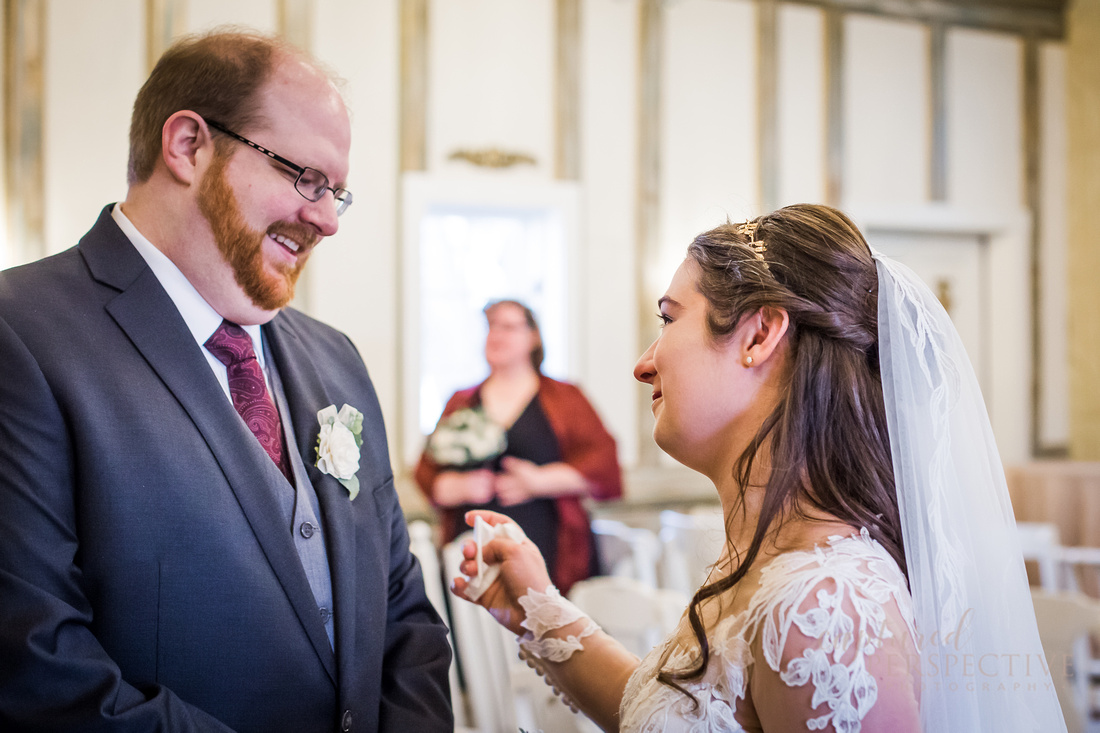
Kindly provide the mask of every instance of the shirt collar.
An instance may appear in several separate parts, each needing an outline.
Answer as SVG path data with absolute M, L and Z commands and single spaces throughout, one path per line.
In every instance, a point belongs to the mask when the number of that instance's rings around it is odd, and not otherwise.
M 179 311 L 192 335 L 201 347 L 221 324 L 223 317 L 214 310 L 173 262 L 144 236 L 137 229 L 122 211 L 121 204 L 116 203 L 112 209 L 112 217 L 146 262 Z M 256 325 L 241 326 L 251 337 L 258 362 L 263 368 L 265 364 L 261 325 Z

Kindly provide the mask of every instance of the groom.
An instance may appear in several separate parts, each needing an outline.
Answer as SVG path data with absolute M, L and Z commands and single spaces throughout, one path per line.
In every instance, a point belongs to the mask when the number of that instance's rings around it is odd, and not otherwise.
M 286 307 L 305 262 L 353 199 L 346 188 L 351 127 L 344 104 L 330 80 L 309 58 L 273 39 L 250 34 L 214 34 L 180 41 L 160 60 L 135 101 L 130 137 L 129 188 L 125 202 L 108 206 L 76 248 L 0 275 L 0 730 L 115 731 L 451 731 L 446 630 L 427 600 L 395 494 L 379 403 L 362 361 L 347 337 Z

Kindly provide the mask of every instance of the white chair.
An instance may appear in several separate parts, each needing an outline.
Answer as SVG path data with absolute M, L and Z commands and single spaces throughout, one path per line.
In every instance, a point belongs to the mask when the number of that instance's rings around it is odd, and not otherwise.
M 682 593 L 665 589 L 657 589 L 634 578 L 603 576 L 579 581 L 570 589 L 569 599 L 586 613 L 608 633 L 640 658 L 656 646 L 675 629 L 689 601 Z
M 1033 588 L 1032 595 L 1040 638 L 1067 726 L 1068 733 L 1085 733 L 1096 729 L 1091 720 L 1092 705 L 1087 657 L 1089 636 L 1100 633 L 1100 603 L 1081 594 L 1072 593 L 1051 593 Z
M 661 587 L 676 591 L 690 598 L 704 582 L 711 567 L 719 558 L 726 544 L 726 531 L 721 511 L 709 511 L 686 514 L 673 511 L 663 511 L 660 515 L 661 530 L 659 536 L 662 550 L 661 571 Z
M 1035 562 L 1038 568 L 1039 587 L 1046 599 L 1060 593 L 1059 604 L 1065 606 L 1068 598 L 1089 601 L 1083 590 L 1094 594 L 1100 591 L 1100 548 L 1086 547 L 1068 547 L 1060 544 L 1057 527 L 1051 523 L 1035 522 L 1018 522 L 1017 526 L 1024 560 Z M 1100 726 L 1092 723 L 1093 712 L 1100 710 L 1100 660 L 1093 653 L 1095 632 L 1092 637 L 1086 632 L 1076 633 L 1071 623 L 1075 611 L 1071 611 L 1064 629 L 1055 628 L 1058 622 L 1055 618 L 1047 618 L 1045 634 L 1064 641 L 1064 634 L 1072 632 L 1076 634 L 1070 650 L 1061 652 L 1058 662 L 1048 656 L 1053 672 L 1061 660 L 1072 654 L 1073 667 L 1076 672 L 1073 682 L 1073 700 L 1083 706 L 1083 730 L 1091 730 L 1100 733 Z M 1059 696 L 1065 709 L 1064 692 L 1059 689 Z M 1040 620 L 1040 633 L 1044 633 L 1043 622 Z M 1051 608 L 1060 606 L 1050 601 Z
M 1095 602 L 1096 594 L 1100 593 L 1100 548 L 1092 547 L 1076 547 L 1060 546 L 1058 554 L 1059 574 L 1059 589 L 1064 592 L 1090 597 Z M 1084 638 L 1077 640 L 1078 654 L 1087 673 L 1087 677 L 1084 681 L 1089 690 L 1090 710 L 1094 716 L 1100 709 L 1100 659 L 1094 652 L 1100 634 L 1095 634 L 1090 638 Z M 1100 724 L 1092 721 L 1090 715 L 1090 724 L 1093 730 L 1100 733 Z
M 1035 522 L 1017 522 L 1017 528 L 1021 549 L 1025 562 L 1033 562 L 1037 565 L 1039 585 L 1045 592 L 1054 592 L 1060 589 L 1062 572 L 1059 562 L 1061 548 L 1057 526 L 1049 523 Z
M 518 647 L 514 635 L 496 622 L 485 609 L 456 598 L 451 605 L 452 628 L 473 720 L 468 722 L 471 728 L 482 733 L 516 733 L 518 728 L 533 733 L 540 731 L 580 732 L 583 718 L 573 713 L 554 694 L 550 687 L 518 657 Z M 462 545 L 470 536 L 468 532 L 442 548 L 442 558 L 446 577 L 458 577 L 462 554 Z
M 661 550 L 658 539 L 652 531 L 642 528 L 631 527 L 620 521 L 607 519 L 594 519 L 590 525 L 595 536 L 601 570 L 605 575 L 633 578 L 653 588 L 658 586 L 657 571 Z
M 1058 561 L 1060 571 L 1059 580 L 1061 589 L 1070 592 L 1081 592 L 1094 597 L 1100 594 L 1100 548 L 1094 547 L 1059 546 Z
M 437 550 L 433 541 L 431 525 L 421 520 L 413 520 L 408 526 L 410 541 L 410 550 L 420 563 L 424 579 L 426 594 L 438 614 L 450 626 L 448 605 L 445 596 L 446 592 Z M 455 720 L 456 730 L 464 729 L 468 721 L 465 701 L 459 684 L 457 660 L 453 632 L 447 636 L 452 649 L 452 661 L 449 673 L 449 683 Z

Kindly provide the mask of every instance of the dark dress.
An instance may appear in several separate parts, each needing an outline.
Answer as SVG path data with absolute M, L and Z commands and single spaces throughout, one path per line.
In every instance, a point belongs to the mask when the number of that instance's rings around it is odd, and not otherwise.
M 555 440 L 544 439 L 537 441 L 543 447 L 556 445 L 561 462 L 577 470 L 585 479 L 588 488 L 585 494 L 564 494 L 551 498 L 555 512 L 547 519 L 557 525 L 556 545 L 562 551 L 557 553 L 556 563 L 547 565 L 554 583 L 564 595 L 579 580 L 589 577 L 594 573 L 597 561 L 594 537 L 583 501 L 590 499 L 602 501 L 617 499 L 622 496 L 622 484 L 614 439 L 603 425 L 591 404 L 577 386 L 540 375 L 536 406 L 544 417 Z M 469 529 L 460 507 L 438 506 L 442 542 L 449 542 Z M 417 484 L 434 505 L 433 488 L 440 472 L 447 469 L 436 464 L 425 450 L 414 473 Z M 460 409 L 477 407 L 481 403 L 480 392 L 483 383 L 455 392 L 446 403 L 441 420 Z M 517 435 L 514 442 L 518 446 L 521 441 Z M 543 524 L 542 520 L 534 522 L 535 527 Z
M 483 504 L 464 504 L 458 508 L 461 513 L 474 509 L 487 509 L 502 513 L 516 521 L 528 537 L 540 550 L 549 568 L 556 567 L 558 547 L 558 514 L 554 498 L 537 498 L 519 504 L 503 506 L 495 496 L 490 502 Z M 531 401 L 510 428 L 506 431 L 507 447 L 501 458 L 511 456 L 529 461 L 539 466 L 563 461 L 560 446 L 536 395 Z M 501 459 L 494 461 L 493 470 L 499 472 Z

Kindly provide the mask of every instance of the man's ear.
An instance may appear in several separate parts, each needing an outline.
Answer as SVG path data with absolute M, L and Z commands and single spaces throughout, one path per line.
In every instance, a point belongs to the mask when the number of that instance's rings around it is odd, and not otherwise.
M 755 312 L 746 316 L 742 322 L 744 330 L 740 336 L 742 364 L 749 367 L 760 365 L 772 356 L 780 345 L 789 325 L 789 315 L 784 309 L 765 306 Z
M 181 110 L 170 116 L 162 127 L 162 158 L 170 172 L 179 182 L 190 185 L 197 180 L 197 171 L 200 166 L 201 154 L 204 149 L 213 150 L 213 143 L 209 130 L 200 115 L 188 110 Z

